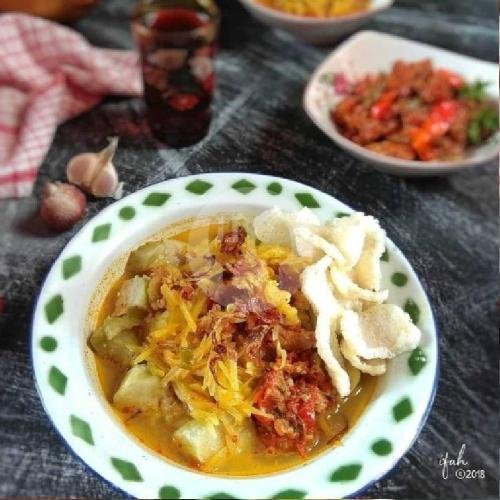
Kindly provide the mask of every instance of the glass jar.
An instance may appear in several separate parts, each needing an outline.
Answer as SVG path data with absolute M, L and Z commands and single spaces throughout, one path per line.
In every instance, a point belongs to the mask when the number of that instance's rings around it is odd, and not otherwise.
M 154 135 L 163 142 L 172 147 L 182 147 L 196 143 L 206 135 L 211 121 L 211 106 L 214 89 L 214 60 L 219 24 L 219 11 L 213 0 L 142 0 L 135 9 L 132 22 L 132 31 L 141 54 L 144 85 L 144 94 L 149 122 Z

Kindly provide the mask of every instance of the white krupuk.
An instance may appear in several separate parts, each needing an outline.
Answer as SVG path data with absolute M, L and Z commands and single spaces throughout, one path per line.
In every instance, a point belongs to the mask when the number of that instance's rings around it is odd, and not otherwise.
M 398 306 L 393 304 L 376 304 L 360 313 L 352 311 L 344 311 L 340 323 L 340 329 L 343 337 L 358 356 L 367 359 L 374 359 L 378 358 L 389 359 L 409 350 L 413 350 L 420 343 L 421 332 L 413 323 L 409 315 Z
M 385 245 L 386 235 L 384 230 L 380 226 L 378 221 L 374 217 L 362 215 L 362 222 L 365 232 L 363 248 L 359 259 L 354 266 L 353 271 L 355 281 L 363 288 L 379 291 L 380 287 L 382 274 L 381 272 L 380 259 L 385 249 Z
M 324 230 L 326 238 L 333 242 L 342 253 L 345 259 L 346 267 L 351 268 L 358 262 L 362 252 L 366 233 L 362 223 L 364 215 L 356 213 L 348 217 L 340 217 L 326 223 Z
M 294 213 L 287 213 L 276 207 L 274 207 L 263 212 L 256 217 L 253 222 L 254 231 L 257 238 L 264 243 L 268 244 L 290 246 L 296 251 L 298 255 L 311 258 L 315 257 L 319 257 L 313 245 L 308 241 L 303 239 L 295 234 L 295 228 L 310 228 L 321 225 L 319 220 L 311 210 L 306 207 Z
M 347 299 L 354 300 L 361 300 L 369 302 L 381 303 L 388 299 L 388 290 L 379 291 L 375 291 L 363 288 L 353 282 L 349 275 L 337 267 L 332 265 L 330 268 L 330 277 L 335 289 L 339 294 Z
M 342 306 L 338 303 L 333 294 L 327 279 L 327 270 L 332 261 L 331 257 L 325 256 L 313 265 L 307 267 L 302 274 L 301 278 L 302 284 L 302 291 L 311 304 L 317 316 L 316 323 L 316 345 L 319 356 L 323 359 L 333 383 L 342 398 L 347 396 L 351 391 L 349 375 L 344 368 L 336 331 L 339 318 L 342 313 Z
M 382 375 L 386 370 L 386 360 L 382 359 L 372 359 L 370 360 L 364 359 L 357 355 L 355 351 L 345 339 L 342 339 L 340 346 L 342 354 L 349 362 L 353 366 L 359 370 L 370 375 L 375 376 Z
M 388 290 L 381 290 L 381 270 L 380 259 L 385 249 L 386 233 L 375 218 L 359 213 L 333 220 L 322 225 L 312 211 L 306 208 L 294 213 L 287 213 L 276 207 L 263 212 L 254 219 L 254 232 L 263 243 L 292 246 L 298 255 L 310 259 L 313 263 L 306 267 L 301 276 L 302 291 L 310 303 L 316 315 L 316 341 L 318 353 L 325 363 L 333 384 L 342 398 L 352 391 L 348 373 L 349 365 L 369 375 L 380 375 L 386 372 L 386 360 L 413 349 L 419 344 L 421 334 L 408 315 L 399 306 L 384 303 L 388 298 Z

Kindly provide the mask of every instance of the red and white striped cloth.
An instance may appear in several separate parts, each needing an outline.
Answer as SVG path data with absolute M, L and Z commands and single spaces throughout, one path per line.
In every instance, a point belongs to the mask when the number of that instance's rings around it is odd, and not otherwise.
M 42 19 L 20 14 L 5 14 L 0 17 L 0 198 L 19 197 L 30 195 L 39 168 L 49 149 L 58 124 L 87 110 L 99 103 L 106 94 L 140 95 L 142 90 L 141 77 L 137 54 L 133 52 L 94 48 L 81 35 L 66 27 Z

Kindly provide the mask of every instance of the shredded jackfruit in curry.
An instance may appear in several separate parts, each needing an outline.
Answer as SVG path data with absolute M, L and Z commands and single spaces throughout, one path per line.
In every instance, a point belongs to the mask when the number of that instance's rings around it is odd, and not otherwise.
M 220 471 L 230 473 L 239 469 L 228 465 L 228 458 L 236 454 L 298 457 L 270 464 L 263 460 L 259 471 L 275 470 L 298 463 L 307 456 L 339 440 L 353 420 L 338 411 L 342 403 L 316 350 L 315 337 L 315 315 L 300 288 L 300 275 L 311 259 L 297 256 L 288 246 L 263 244 L 242 226 L 226 224 L 211 225 L 204 237 L 189 241 L 184 238 L 149 241 L 130 254 L 123 277 L 109 295 L 106 315 L 88 341 L 98 359 L 108 364 L 116 382 L 109 396 L 113 405 L 128 426 L 140 421 L 138 436 L 151 434 L 149 427 L 160 437 L 145 440 L 157 451 L 184 464 L 209 472 Z M 367 391 L 360 403 L 363 407 L 370 397 Z M 166 451 L 156 441 L 168 442 Z

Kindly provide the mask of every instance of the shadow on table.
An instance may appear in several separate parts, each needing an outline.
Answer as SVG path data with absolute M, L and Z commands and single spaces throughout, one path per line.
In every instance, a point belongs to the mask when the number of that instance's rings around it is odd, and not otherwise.
M 38 207 L 25 215 L 16 222 L 14 226 L 15 232 L 40 238 L 54 238 L 54 236 L 58 234 L 47 227 L 47 226 L 38 213 Z
M 405 182 L 412 186 L 418 190 L 427 192 L 438 193 L 451 189 L 450 183 L 449 176 L 442 175 L 440 176 L 434 176 L 420 177 L 410 178 L 412 177 L 405 178 Z

